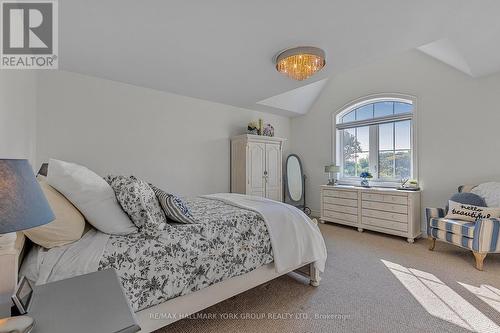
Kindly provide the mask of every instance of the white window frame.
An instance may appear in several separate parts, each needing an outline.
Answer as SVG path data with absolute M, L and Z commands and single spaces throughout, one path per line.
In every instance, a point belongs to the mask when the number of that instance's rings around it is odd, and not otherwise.
M 360 177 L 344 177 L 343 172 L 343 148 L 341 130 L 337 130 L 337 123 L 342 128 L 341 118 L 345 115 L 354 110 L 365 105 L 380 102 L 400 102 L 412 104 L 413 108 L 413 112 L 409 113 L 376 118 L 376 121 L 391 122 L 411 120 L 411 129 L 410 133 L 411 147 L 411 177 L 418 180 L 417 118 L 418 110 L 417 98 L 411 95 L 396 93 L 382 93 L 362 97 L 348 103 L 332 114 L 332 162 L 337 165 L 341 166 L 341 170 L 339 180 L 339 184 L 354 185 L 359 185 L 360 181 Z M 378 153 L 369 155 L 370 172 L 377 177 L 370 180 L 374 185 L 382 187 L 396 187 L 400 185 L 400 181 L 396 179 L 378 179 Z M 370 152 L 375 147 L 379 146 L 378 141 L 379 139 L 378 126 L 370 126 L 369 132 Z M 368 119 L 349 123 L 351 128 L 353 123 L 358 127 L 372 124 L 374 119 Z

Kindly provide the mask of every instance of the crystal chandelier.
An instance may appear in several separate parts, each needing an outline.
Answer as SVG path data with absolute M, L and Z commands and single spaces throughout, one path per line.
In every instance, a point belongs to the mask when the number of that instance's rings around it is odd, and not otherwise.
M 322 49 L 314 47 L 295 47 L 284 51 L 277 55 L 276 60 L 276 69 L 290 78 L 301 81 L 310 77 L 323 68 L 326 64 L 325 53 Z

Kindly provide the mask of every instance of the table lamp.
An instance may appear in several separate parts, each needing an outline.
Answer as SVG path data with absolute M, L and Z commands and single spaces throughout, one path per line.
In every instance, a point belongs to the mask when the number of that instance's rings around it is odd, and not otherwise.
M 328 173 L 329 177 L 328 184 L 326 185 L 335 185 L 336 181 L 335 177 L 331 175 L 340 172 L 340 167 L 337 166 L 333 164 L 332 164 L 330 165 L 325 166 L 325 173 Z
M 33 171 L 28 161 L 24 159 L 0 159 L 0 249 L 4 246 L 10 245 L 15 242 L 16 238 L 15 232 L 28 229 L 49 223 L 55 219 L 54 215 L 45 196 L 36 179 Z M 21 316 L 0 320 L 0 332 L 28 332 L 33 326 L 33 319 L 27 316 Z
M 0 159 L 0 234 L 5 234 L 28 229 L 49 223 L 55 219 L 54 215 L 45 196 L 36 179 L 33 171 L 28 161 L 21 159 Z

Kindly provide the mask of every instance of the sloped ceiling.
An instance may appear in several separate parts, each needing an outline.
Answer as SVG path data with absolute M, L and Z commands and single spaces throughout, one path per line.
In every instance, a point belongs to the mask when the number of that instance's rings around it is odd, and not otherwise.
M 234 0 L 158 0 L 142 1 L 120 0 L 65 0 L 59 2 L 60 65 L 61 69 L 246 108 L 291 115 L 299 115 L 307 112 L 307 107 L 295 105 L 302 94 L 309 101 L 301 104 L 310 106 L 318 92 L 310 88 L 294 90 L 363 64 L 400 52 L 444 40 L 430 55 L 456 53 L 439 60 L 462 58 L 470 73 L 477 76 L 489 74 L 500 69 L 500 22 L 497 18 L 500 8 L 500 1 L 436 0 L 407 1 L 395 0 L 316 0 L 300 1 L 292 0 L 254 1 Z M 327 54 L 327 66 L 311 79 L 300 82 L 293 81 L 275 71 L 273 58 L 278 51 L 298 45 L 311 45 L 323 48 Z M 282 96 L 290 98 L 287 102 Z
M 327 79 L 323 79 L 280 94 L 258 102 L 257 104 L 283 110 L 287 110 L 299 114 L 306 114 L 319 95 L 327 82 Z

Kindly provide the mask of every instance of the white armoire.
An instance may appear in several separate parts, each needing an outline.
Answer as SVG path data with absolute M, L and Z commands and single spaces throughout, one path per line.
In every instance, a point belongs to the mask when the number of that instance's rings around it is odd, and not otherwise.
M 282 169 L 282 165 L 283 145 L 286 140 L 282 138 L 245 134 L 231 138 L 231 192 L 251 195 L 265 197 L 273 200 L 282 201 L 283 192 Z

